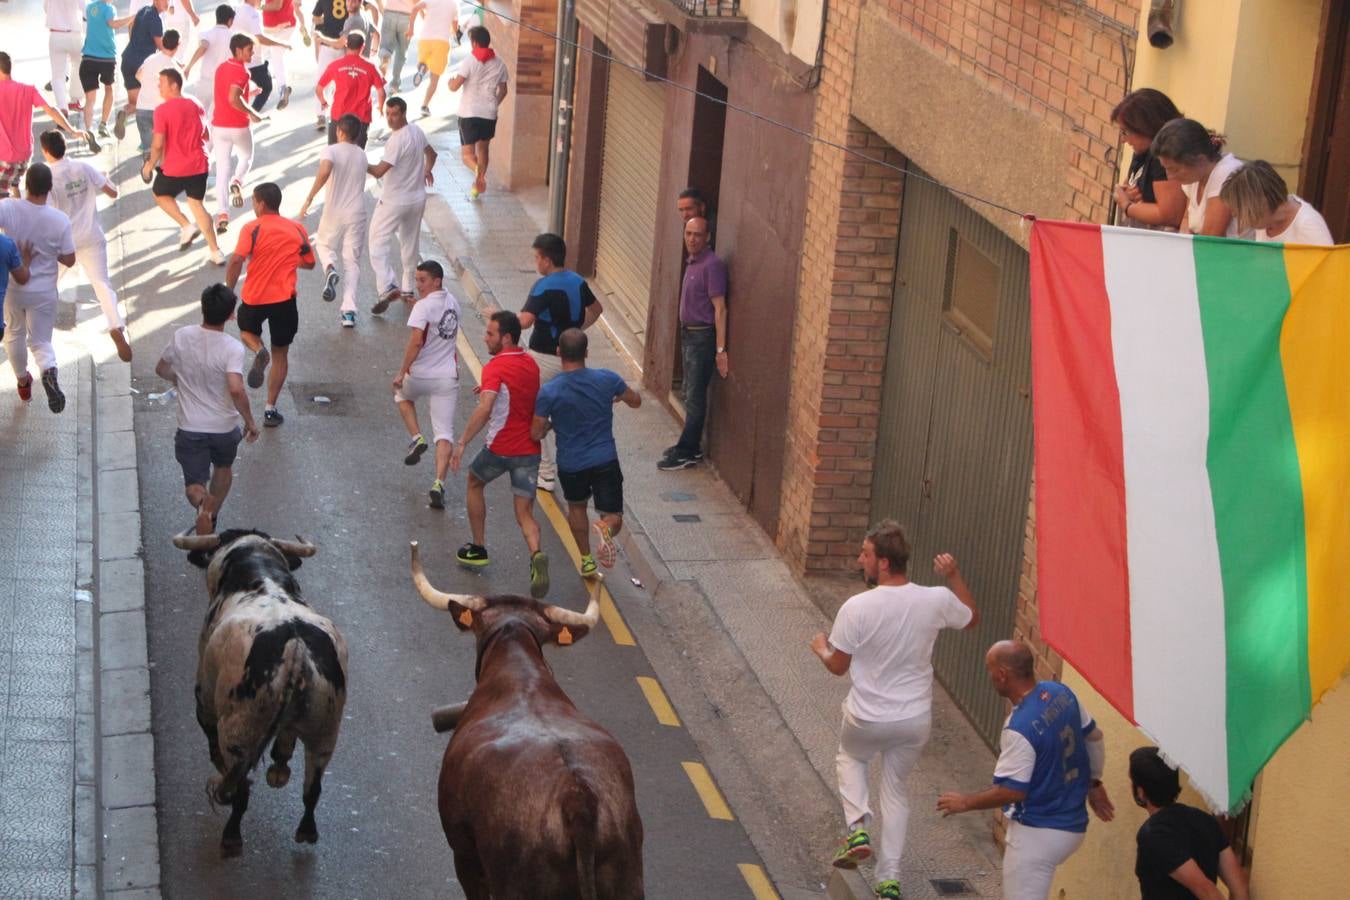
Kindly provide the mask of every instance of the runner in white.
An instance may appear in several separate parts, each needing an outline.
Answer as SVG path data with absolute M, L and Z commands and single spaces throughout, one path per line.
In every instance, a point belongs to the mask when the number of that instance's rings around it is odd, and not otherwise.
M 180 37 L 175 29 L 167 29 L 162 36 L 163 49 L 151 54 L 141 65 L 136 74 L 141 87 L 137 95 L 135 109 L 135 122 L 140 139 L 139 150 L 143 156 L 148 154 L 153 141 L 154 111 L 163 101 L 159 88 L 159 74 L 166 69 L 173 69 L 182 74 L 181 66 L 176 59 Z
M 451 44 L 458 32 L 459 0 L 420 0 L 413 5 L 405 35 L 407 39 L 411 39 L 419 15 L 425 14 L 418 41 L 418 66 L 413 82 L 415 88 L 426 76 L 430 78 L 423 100 L 421 112 L 425 116 L 430 114 L 429 105 L 439 82 L 449 63 Z
M 187 53 L 191 43 L 194 27 L 198 25 L 200 20 L 191 0 L 170 0 L 168 8 L 161 15 L 165 30 L 176 30 L 179 35 L 179 42 L 174 56 L 178 66 L 182 68 L 187 58 Z
M 335 300 L 337 284 L 343 282 L 340 318 L 343 327 L 355 327 L 357 309 L 356 296 L 360 270 L 360 257 L 366 235 L 368 217 L 365 204 L 365 187 L 369 164 L 365 151 L 355 143 L 362 124 L 353 114 L 342 115 L 336 124 L 337 142 L 321 149 L 319 169 L 309 193 L 299 212 L 299 219 L 304 219 L 318 191 L 327 184 L 323 209 L 315 242 L 315 248 L 319 263 L 325 271 L 325 286 L 322 293 L 323 301 Z M 340 271 L 336 264 L 340 251 L 342 265 Z
M 231 6 L 223 4 L 216 8 L 214 15 L 216 24 L 199 35 L 199 45 L 184 70 L 184 78 L 190 77 L 194 65 L 202 64 L 191 92 L 202 104 L 208 115 L 212 112 L 214 99 L 214 76 L 219 66 L 231 56 L 229 46 L 235 14 Z
M 96 195 L 100 192 L 114 200 L 119 194 L 105 174 L 87 163 L 65 158 L 66 142 L 60 131 L 50 130 L 40 135 L 40 144 L 45 158 L 52 171 L 53 187 L 49 199 L 52 206 L 65 213 L 71 222 L 77 263 L 92 287 L 105 317 L 111 338 L 121 359 L 130 363 L 133 351 L 125 336 L 125 321 L 119 309 L 118 297 L 109 279 L 107 259 L 107 241 L 99 220 Z
M 379 299 L 372 309 L 373 314 L 382 314 L 394 299 L 412 300 L 415 268 L 419 260 L 420 227 L 426 202 L 426 188 L 434 183 L 433 168 L 437 155 L 418 126 L 407 122 L 407 104 L 401 97 L 391 97 L 385 104 L 386 120 L 392 131 L 386 142 L 381 161 L 369 167 L 369 173 L 381 181 L 381 194 L 370 223 L 369 236 L 370 260 L 375 273 Z M 389 262 L 389 240 L 396 235 L 400 245 L 402 267 L 401 276 Z
M 71 109 L 81 109 L 80 103 L 71 103 L 67 79 L 76 74 L 84 45 L 84 0 L 44 0 L 43 4 L 48 35 L 48 44 L 51 72 L 51 88 L 58 108 L 65 112 Z M 88 121 L 93 117 L 86 117 L 86 128 Z

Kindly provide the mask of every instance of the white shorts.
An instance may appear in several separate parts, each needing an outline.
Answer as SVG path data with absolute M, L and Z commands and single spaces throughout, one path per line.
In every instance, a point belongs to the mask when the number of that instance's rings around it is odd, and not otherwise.
M 427 397 L 434 442 L 444 441 L 453 442 L 455 417 L 458 393 L 458 383 L 456 378 L 420 378 L 409 375 L 404 378 L 402 387 L 395 392 L 395 401 L 400 402 L 413 402 Z

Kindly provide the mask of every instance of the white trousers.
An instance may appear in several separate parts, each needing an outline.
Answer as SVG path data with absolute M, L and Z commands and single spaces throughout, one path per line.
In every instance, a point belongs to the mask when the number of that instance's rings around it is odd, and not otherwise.
M 287 48 L 292 43 L 296 30 L 294 25 L 287 26 L 265 27 L 263 33 L 269 38 L 287 45 L 286 47 L 262 46 L 263 57 L 269 66 L 269 72 L 273 80 L 273 91 L 278 100 L 287 82 L 287 75 L 285 59 Z
M 369 257 L 375 274 L 377 291 L 383 293 L 390 285 L 398 285 L 405 294 L 413 292 L 416 266 L 420 260 L 419 252 L 421 223 L 426 202 L 424 198 L 416 202 L 407 204 L 390 204 L 381 199 L 376 206 L 369 225 Z M 389 243 L 394 236 L 399 241 L 401 255 L 401 275 L 392 267 Z
M 328 217 L 322 217 L 315 238 L 315 251 L 320 265 L 325 271 L 330 264 L 336 266 L 340 272 L 342 298 L 341 311 L 357 312 L 356 297 L 360 274 L 360 258 L 365 242 L 368 225 L 366 218 L 337 222 Z
M 409 375 L 404 378 L 403 386 L 395 392 L 395 402 L 415 402 L 426 397 L 433 435 L 433 442 L 445 441 L 453 443 L 455 418 L 458 393 L 458 378 L 420 378 Z
M 901 860 L 905 844 L 909 810 L 906 782 L 930 736 L 931 716 L 926 714 L 895 722 L 868 722 L 857 719 L 845 708 L 836 763 L 837 781 L 848 830 L 870 828 L 872 816 L 869 800 L 868 767 L 874 756 L 881 755 L 882 771 L 879 807 L 883 821 L 880 842 L 873 844 L 877 858 L 875 876 L 877 881 L 898 880 Z
M 1003 900 L 1047 900 L 1057 866 L 1066 861 L 1084 841 L 1085 833 L 1046 828 L 1030 827 L 1018 822 L 1011 822 L 1007 833 L 1003 865 Z
M 66 77 L 70 77 L 75 81 L 77 95 L 83 100 L 83 91 L 78 82 L 78 67 L 81 58 L 84 38 L 80 31 L 61 32 L 49 31 L 49 52 L 51 67 L 51 82 L 56 108 L 64 114 L 68 113 L 69 94 Z
M 3 344 L 16 377 L 22 380 L 27 370 L 28 352 L 31 351 L 41 371 L 56 367 L 56 358 L 51 340 L 58 307 L 58 298 L 55 292 L 47 296 L 16 293 L 11 289 L 4 301 L 5 332 Z
M 554 432 L 551 428 L 541 442 L 541 456 L 538 472 L 540 478 L 551 480 L 556 479 L 556 440 Z M 546 355 L 530 350 L 529 354 L 539 366 L 541 387 L 561 373 L 561 359 L 556 355 Z M 536 322 L 535 327 L 547 327 L 549 326 Z
M 108 272 L 106 241 L 102 240 L 76 247 L 76 265 L 80 268 L 92 287 L 110 330 L 126 326 L 120 311 L 118 297 L 112 285 Z
M 246 127 L 228 128 L 213 126 L 211 130 L 214 162 L 216 169 L 215 187 L 218 205 L 218 213 L 228 213 L 229 197 L 229 184 L 233 181 L 243 182 L 251 167 L 253 156 L 253 141 L 250 128 Z M 233 157 L 236 153 L 239 159 L 236 168 Z

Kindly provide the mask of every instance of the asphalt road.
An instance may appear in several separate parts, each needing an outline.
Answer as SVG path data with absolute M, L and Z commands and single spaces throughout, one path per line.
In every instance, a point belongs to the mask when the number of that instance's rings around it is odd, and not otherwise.
M 239 859 L 221 860 L 218 841 L 227 813 L 210 808 L 203 790 L 212 768 L 192 709 L 197 640 L 206 602 L 203 574 L 170 545 L 170 536 L 191 522 L 172 448 L 174 409 L 149 403 L 146 394 L 166 389 L 152 369 L 174 328 L 198 321 L 197 297 L 222 271 L 207 265 L 203 242 L 180 254 L 174 225 L 157 209 L 137 174 L 133 128 L 125 141 L 90 161 L 112 172 L 124 195 L 104 213 L 115 281 L 129 307 L 142 500 L 163 890 L 168 897 L 460 897 L 435 809 L 435 783 L 447 738 L 434 734 L 427 715 L 433 707 L 465 698 L 473 688 L 473 642 L 417 598 L 408 576 L 407 541 L 420 539 L 432 581 L 445 590 L 522 593 L 528 585 L 527 556 L 513 521 L 505 481 L 489 487 L 489 545 L 495 563 L 479 574 L 456 566 L 452 553 L 468 536 L 461 479 L 454 479 L 445 512 L 429 510 L 430 455 L 415 469 L 401 463 L 406 440 L 388 388 L 407 333 L 397 308 L 381 319 L 363 312 L 356 330 L 339 329 L 336 305 L 321 302 L 319 273 L 301 274 L 301 332 L 292 350 L 290 382 L 279 404 L 288 421 L 241 451 L 221 526 L 257 527 L 281 536 L 302 535 L 320 548 L 297 574 L 309 603 L 335 620 L 350 645 L 350 692 L 343 729 L 318 809 L 319 844 L 307 847 L 291 840 L 302 811 L 299 753 L 290 785 L 276 792 L 259 777 L 243 825 L 245 850 Z M 683 728 L 660 724 L 635 678 L 654 676 L 640 646 L 622 644 L 603 626 L 575 646 L 547 652 L 558 680 L 582 709 L 616 734 L 633 763 L 645 832 L 646 881 L 649 897 L 720 898 L 752 895 L 739 866 L 761 864 L 738 822 L 713 819 L 685 769 L 701 757 Z M 283 214 L 294 215 L 310 183 L 323 137 L 313 130 L 316 101 L 308 89 L 298 90 L 290 108 L 257 129 L 254 169 L 247 182 L 278 181 L 285 191 Z M 43 84 L 45 37 L 36 0 L 6 3 L 7 27 L 16 27 L 15 75 Z M 587 596 L 556 533 L 539 514 L 554 571 L 550 601 L 581 610 Z M 442 155 L 437 172 L 459 162 L 449 97 L 432 103 L 437 115 L 421 123 Z M 293 67 L 301 84 L 313 85 L 313 67 L 296 52 Z M 467 371 L 462 377 L 461 423 L 474 400 Z M 446 261 L 441 248 L 424 234 L 422 255 Z M 615 569 L 609 582 L 616 592 L 629 590 L 626 571 Z M 235 211 L 235 227 L 222 241 L 227 252 L 247 211 Z M 365 272 L 360 300 L 367 309 L 375 290 Z M 263 391 L 252 391 L 256 414 L 260 419 Z

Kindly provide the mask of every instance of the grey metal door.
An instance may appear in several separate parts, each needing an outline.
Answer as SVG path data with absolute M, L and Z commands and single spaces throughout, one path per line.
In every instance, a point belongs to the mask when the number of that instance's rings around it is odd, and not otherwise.
M 1005 706 L 989 685 L 982 658 L 989 644 L 1012 634 L 1024 545 L 1032 447 L 1028 257 L 1024 250 L 944 188 L 910 177 L 905 182 L 896 283 L 883 394 L 871 518 L 895 517 L 906 526 L 913 546 L 910 575 L 919 583 L 937 583 L 931 561 L 938 552 L 953 552 L 981 610 L 982 622 L 973 632 L 944 632 L 933 655 L 937 676 L 990 744 L 996 748 Z

